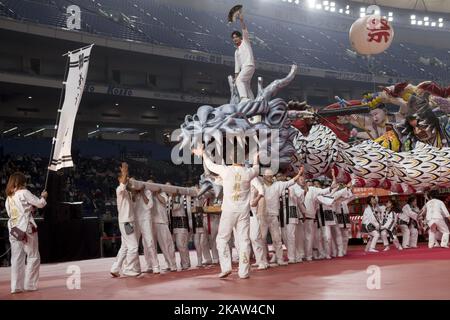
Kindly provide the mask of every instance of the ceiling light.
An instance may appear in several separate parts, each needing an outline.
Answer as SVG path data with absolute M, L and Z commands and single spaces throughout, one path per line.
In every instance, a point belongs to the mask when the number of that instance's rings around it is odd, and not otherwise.
M 3 131 L 3 134 L 5 134 L 18 129 L 18 127 L 15 127 L 11 128 L 5 131 Z
M 43 131 L 45 130 L 45 128 L 41 128 L 41 129 L 35 131 L 27 134 L 23 136 L 26 137 L 27 137 Z

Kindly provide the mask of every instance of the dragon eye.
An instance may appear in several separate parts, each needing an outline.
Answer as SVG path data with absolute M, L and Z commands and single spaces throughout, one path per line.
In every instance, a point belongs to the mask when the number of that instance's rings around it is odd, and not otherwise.
M 197 114 L 196 113 L 193 117 L 194 122 L 195 121 L 199 121 L 199 118 Z
M 215 118 L 215 114 L 211 113 L 208 115 L 208 120 L 213 120 Z

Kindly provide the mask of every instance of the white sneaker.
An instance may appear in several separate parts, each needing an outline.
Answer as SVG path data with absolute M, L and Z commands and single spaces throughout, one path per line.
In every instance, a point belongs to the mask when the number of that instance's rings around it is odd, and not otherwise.
M 400 245 L 397 249 L 401 251 L 402 249 L 403 251 L 403 247 L 401 246 Z
M 288 262 L 283 261 L 279 261 L 276 263 L 280 266 L 287 266 L 288 264 Z
M 222 272 L 219 274 L 219 278 L 222 279 L 223 279 L 229 276 L 232 272 L 231 269 L 230 271 Z
M 260 265 L 257 263 L 255 263 L 250 266 L 252 267 L 257 267 Z
M 450 248 L 447 244 L 446 246 L 441 245 L 441 248 Z
M 19 289 L 17 290 L 11 291 L 11 294 L 16 294 L 21 293 L 24 291 Z
M 374 253 L 379 252 L 378 250 L 374 249 L 369 249 L 368 252 L 370 252 Z
M 257 270 L 264 270 L 268 269 L 268 265 L 262 264 L 260 265 L 258 265 Z
M 314 260 L 310 257 L 307 257 L 306 260 L 307 261 L 311 261 Z
M 385 252 L 390 250 L 390 248 L 391 247 L 387 246 L 382 250 Z
M 241 279 L 248 279 L 249 277 L 248 273 L 247 275 L 241 276 L 238 277 Z
M 288 260 L 288 264 L 295 264 L 299 262 L 296 260 Z
M 153 274 L 160 274 L 160 269 L 159 268 L 155 268 L 152 270 Z
M 198 268 L 202 268 L 204 266 L 201 264 L 197 264 L 196 268 L 197 267 Z
M 141 273 L 139 272 L 131 271 L 127 271 L 123 273 L 124 276 L 131 277 L 136 277 L 140 275 Z

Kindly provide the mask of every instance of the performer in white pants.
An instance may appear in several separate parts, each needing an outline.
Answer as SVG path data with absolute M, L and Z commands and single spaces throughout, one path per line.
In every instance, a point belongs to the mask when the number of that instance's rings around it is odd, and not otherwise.
M 189 244 L 189 234 L 192 229 L 192 227 L 189 222 L 192 221 L 189 214 L 188 207 L 190 208 L 190 197 L 186 196 L 172 195 L 169 199 L 169 203 L 171 204 L 172 220 L 172 224 L 173 234 L 178 252 L 179 252 L 181 263 L 181 269 L 185 270 L 189 269 L 191 265 L 190 260 L 188 242 Z
M 216 240 L 218 232 L 219 225 L 221 214 L 217 213 L 209 214 L 204 214 L 204 226 L 206 234 L 206 246 L 203 251 L 205 259 L 207 259 L 209 252 L 212 259 L 212 264 L 219 264 L 219 257 L 217 249 Z M 220 206 L 222 205 L 222 199 L 218 198 L 207 199 L 207 204 L 210 204 Z
M 152 221 L 154 240 L 154 244 L 158 243 L 161 250 L 165 259 L 167 266 L 164 270 L 167 271 L 177 271 L 175 252 L 174 244 L 171 232 L 169 226 L 169 217 L 167 208 L 169 201 L 169 196 L 164 193 L 154 193 L 153 200 L 154 205 L 152 209 Z
M 292 179 L 288 181 L 273 181 L 274 175 L 273 171 L 270 169 L 265 169 L 263 176 L 264 196 L 266 211 L 266 223 L 262 227 L 262 239 L 266 241 L 268 232 L 270 232 L 272 243 L 275 253 L 276 259 L 276 263 L 281 266 L 287 265 L 288 263 L 284 261 L 281 233 L 280 218 L 280 196 L 283 194 L 284 190 L 295 184 L 297 180 L 301 175 L 302 171 L 301 171 Z M 267 246 L 265 246 L 266 250 Z
M 436 233 L 441 231 L 442 235 L 441 242 L 441 247 L 445 248 L 449 248 L 449 242 L 450 232 L 445 220 L 450 218 L 449 212 L 444 203 L 444 202 L 436 198 L 436 194 L 432 192 L 430 195 L 431 199 L 425 205 L 424 211 L 426 212 L 426 217 L 425 219 L 428 226 L 430 227 L 429 232 L 429 241 L 428 246 L 430 249 L 434 247 L 436 241 Z
M 392 200 L 388 200 L 385 207 L 383 214 L 382 220 L 382 224 L 380 228 L 381 232 L 381 236 L 385 249 L 382 251 L 386 251 L 390 250 L 389 242 L 388 237 L 392 238 L 393 242 L 395 246 L 399 251 L 403 249 L 399 242 L 399 241 L 396 235 L 397 215 L 398 210 L 397 207 L 397 203 Z
M 362 219 L 362 227 L 365 232 L 369 234 L 371 238 L 369 239 L 368 248 L 368 252 L 377 252 L 376 247 L 377 242 L 380 237 L 380 233 L 379 232 L 380 228 L 380 224 L 378 216 L 377 201 L 374 196 L 368 196 L 368 204 L 364 211 Z
M 197 267 L 201 267 L 205 264 L 206 265 L 212 264 L 212 261 L 209 249 L 207 249 L 207 235 L 204 228 L 204 220 L 203 215 L 202 200 L 198 198 L 191 198 L 191 208 L 192 226 L 192 230 L 194 237 L 194 243 L 197 255 Z M 203 263 L 203 257 L 205 257 L 205 263 Z
M 281 233 L 285 235 L 283 240 L 287 248 L 288 262 L 292 264 L 301 262 L 304 257 L 304 231 L 302 218 L 305 211 L 304 204 L 304 191 L 299 184 L 303 184 L 303 177 L 300 177 L 295 184 L 284 190 L 281 198 L 280 205 L 283 204 L 283 205 L 279 213 L 284 215 L 284 227 Z
M 41 192 L 41 199 L 34 196 L 30 191 L 26 189 L 26 177 L 22 172 L 17 172 L 12 174 L 9 178 L 6 189 L 6 196 L 5 207 L 9 218 L 8 222 L 9 238 L 11 249 L 11 293 L 19 293 L 24 291 L 34 291 L 38 289 L 39 272 L 40 264 L 40 257 L 38 245 L 38 237 L 37 226 L 32 215 L 33 207 L 42 208 L 46 205 L 47 191 Z M 16 228 L 25 233 L 24 239 L 14 237 L 11 233 L 11 228 Z
M 135 217 L 134 215 L 131 197 L 131 192 L 127 190 L 128 178 L 128 165 L 122 162 L 121 173 L 118 180 L 120 184 L 116 189 L 118 217 L 119 228 L 121 233 L 121 246 L 117 255 L 116 260 L 111 268 L 110 272 L 113 277 L 120 277 L 120 271 L 123 270 L 123 275 L 128 276 L 138 276 L 141 272 L 139 261 L 138 248 L 138 241 L 136 231 Z
M 402 233 L 402 247 L 406 249 L 409 248 L 417 248 L 418 234 L 418 214 L 420 210 L 417 206 L 417 201 L 415 196 L 409 197 L 406 205 L 402 209 L 399 219 L 398 223 Z
M 134 189 L 132 192 L 133 208 L 136 220 L 136 233 L 138 241 L 142 235 L 142 242 L 144 250 L 144 255 L 147 266 L 147 272 L 156 274 L 160 273 L 159 261 L 157 255 L 156 244 L 154 240 L 151 217 L 151 212 L 153 205 L 153 197 L 151 191 L 143 187 L 140 189 Z
M 251 180 L 259 174 L 259 160 L 257 154 L 253 162 L 253 168 L 247 168 L 240 164 L 236 163 L 230 166 L 214 164 L 201 147 L 193 151 L 197 156 L 203 156 L 205 167 L 220 176 L 223 182 L 223 196 L 222 213 L 217 238 L 217 246 L 221 270 L 220 278 L 224 278 L 230 275 L 232 271 L 231 254 L 228 244 L 234 227 L 236 228 L 237 236 L 239 243 L 239 278 L 248 278 L 250 267 L 250 240 L 249 236 L 250 220 L 250 194 Z
M 256 264 L 251 266 L 258 267 L 258 270 L 266 270 L 269 266 L 267 259 L 266 249 L 265 251 L 266 241 L 262 237 L 261 227 L 261 223 L 265 223 L 266 219 L 265 218 L 266 211 L 265 206 L 264 193 L 264 189 L 259 179 L 256 176 L 251 183 L 251 201 L 250 224 L 250 238 L 254 255 L 255 255 Z
M 304 202 L 306 210 L 305 215 L 305 221 L 304 225 L 305 231 L 305 255 L 307 261 L 312 261 L 313 255 L 313 249 L 314 241 L 316 237 L 320 239 L 319 234 L 320 230 L 317 225 L 318 221 L 316 221 L 319 204 L 317 197 L 321 195 L 326 194 L 330 192 L 330 188 L 321 189 L 317 187 L 313 187 L 312 181 L 307 181 L 304 186 L 305 198 Z
M 240 14 L 240 21 L 242 28 L 242 33 L 238 31 L 233 31 L 231 36 L 233 41 L 236 46 L 235 57 L 235 82 L 241 101 L 251 100 L 254 99 L 254 96 L 251 89 L 251 80 L 255 71 L 255 64 L 248 30 L 243 20 L 242 14 Z
M 348 207 L 348 203 L 352 201 L 355 197 L 352 192 L 352 184 L 345 186 L 341 185 L 339 190 L 334 193 L 335 203 L 334 202 L 333 212 L 335 216 L 336 224 L 335 226 L 331 227 L 331 233 L 337 248 L 337 256 L 342 257 L 346 255 L 348 246 L 349 236 L 351 225 L 349 211 Z

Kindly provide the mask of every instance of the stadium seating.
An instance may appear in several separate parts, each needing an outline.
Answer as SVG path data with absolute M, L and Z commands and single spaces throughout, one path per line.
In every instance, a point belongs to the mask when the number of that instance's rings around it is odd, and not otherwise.
M 0 0 L 0 15 L 20 20 L 34 22 L 64 28 L 67 19 L 66 8 L 71 4 L 79 5 L 83 13 L 82 24 L 83 31 L 134 41 L 148 42 L 156 44 L 202 51 L 210 53 L 233 56 L 234 50 L 230 37 L 232 29 L 221 12 L 207 11 L 199 11 L 190 7 L 147 0 L 33 0 Z M 333 30 L 319 29 L 309 26 L 285 22 L 264 17 L 248 15 L 247 19 L 253 42 L 254 53 L 257 60 L 285 64 L 294 62 L 302 66 L 341 71 L 382 74 L 390 76 L 404 77 L 413 80 L 422 79 L 447 80 L 449 57 L 447 50 L 412 44 L 394 42 L 389 50 L 368 62 L 367 59 L 349 54 L 350 47 L 347 33 Z M 420 58 L 438 58 L 444 65 L 427 65 L 420 62 Z

